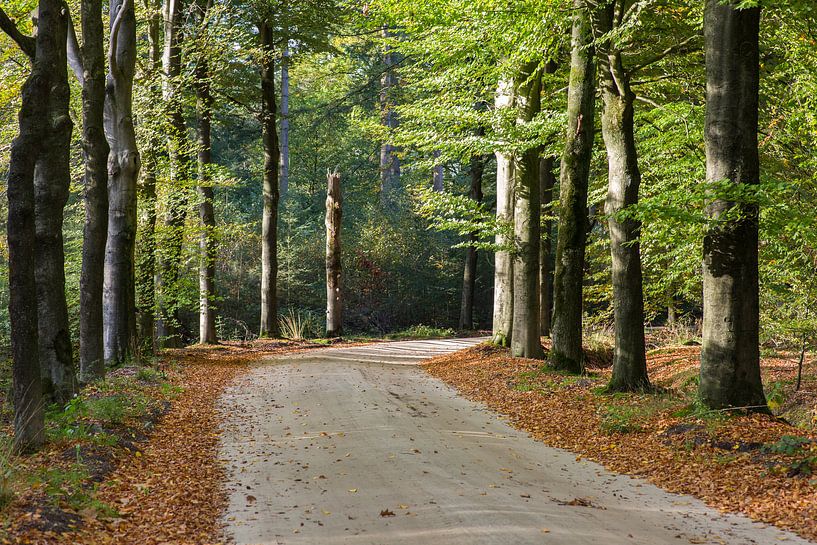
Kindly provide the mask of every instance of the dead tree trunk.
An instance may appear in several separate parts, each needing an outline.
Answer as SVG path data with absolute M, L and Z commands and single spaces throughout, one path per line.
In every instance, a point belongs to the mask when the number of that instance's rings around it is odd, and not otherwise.
M 48 128 L 37 159 L 34 178 L 35 189 L 36 261 L 39 355 L 43 394 L 50 400 L 60 403 L 68 401 L 76 391 L 76 382 L 65 292 L 65 262 L 63 236 L 63 211 L 69 195 L 70 177 L 70 145 L 73 126 L 69 113 L 70 95 L 67 67 L 68 14 L 62 2 L 40 2 L 37 30 L 45 32 L 42 48 L 46 51 L 35 61 L 48 73 L 50 89 L 47 101 L 47 118 Z
M 277 288 L 278 262 L 277 257 L 277 222 L 279 198 L 278 171 L 280 155 L 276 124 L 275 79 L 274 62 L 275 51 L 272 27 L 265 21 L 258 24 L 259 35 L 262 51 L 260 66 L 261 80 L 261 100 L 262 106 L 261 119 L 264 154 L 262 236 L 261 312 L 260 337 L 275 337 L 279 336 Z
M 132 0 L 112 0 L 110 7 L 111 23 L 109 54 L 109 72 L 107 80 L 105 111 L 105 130 L 110 148 L 108 167 L 108 185 L 109 201 L 108 236 L 105 258 L 105 275 L 103 289 L 104 315 L 104 354 L 106 362 L 111 365 L 121 364 L 135 356 L 135 282 L 134 259 L 136 227 L 136 186 L 141 163 L 136 143 L 132 108 L 136 50 L 136 21 Z
M 327 173 L 327 190 L 325 223 L 326 231 L 326 290 L 327 294 L 326 333 L 327 337 L 339 337 L 342 333 L 342 291 L 341 236 L 342 200 L 340 185 L 340 176 L 338 172 Z
M 474 245 L 477 240 L 477 233 L 469 233 L 468 238 L 469 245 L 465 248 L 465 260 L 463 272 L 463 281 L 459 330 L 471 330 L 474 325 L 473 307 L 477 269 L 477 250 Z M 485 158 L 475 154 L 470 161 L 470 170 L 471 184 L 469 197 L 477 203 L 481 203 L 483 198 L 482 185 Z
M 706 214 L 712 222 L 705 233 L 703 253 L 703 337 L 699 394 L 705 406 L 716 409 L 738 407 L 754 410 L 768 410 L 761 380 L 759 357 L 758 217 L 758 205 L 716 198 L 707 205 Z M 737 9 L 736 2 L 723 3 L 718 0 L 706 0 L 704 22 L 707 83 L 707 100 L 705 132 L 708 183 L 729 182 L 733 184 L 754 186 L 759 183 L 758 128 L 759 61 L 759 36 L 760 8 Z M 737 219 L 717 220 L 738 208 Z
M 52 0 L 42 0 L 41 9 L 45 6 L 44 17 L 39 26 L 37 40 L 22 35 L 13 24 L 4 29 L 32 59 L 38 57 L 22 89 L 19 117 L 19 133 L 11 145 L 7 191 L 8 203 L 8 216 L 7 235 L 9 250 L 9 309 L 13 371 L 14 433 L 14 450 L 21 453 L 33 451 L 41 447 L 44 440 L 44 415 L 38 350 L 33 349 L 38 343 L 37 291 L 35 273 L 35 249 L 36 241 L 34 173 L 38 155 L 47 132 L 47 107 L 50 84 L 46 60 L 52 53 L 49 49 L 56 46 L 53 37 L 48 37 L 57 3 Z M 11 23 L 5 13 L 0 8 L 0 18 Z
M 108 217 L 107 164 L 110 149 L 104 134 L 105 73 L 104 35 L 101 0 L 83 0 L 81 4 L 81 21 L 83 44 L 80 50 L 73 27 L 69 19 L 69 63 L 82 87 L 83 125 L 83 151 L 85 166 L 84 192 L 85 218 L 83 234 L 82 267 L 80 282 L 80 382 L 87 383 L 101 378 L 105 375 L 103 331 L 103 297 L 104 263 Z
M 522 152 L 517 152 L 514 157 L 514 238 L 517 248 L 513 263 L 513 329 L 511 339 L 511 354 L 517 357 L 542 359 L 544 355 L 540 341 L 538 288 L 539 280 L 539 250 L 540 240 L 539 147 L 533 147 Z M 514 81 L 517 112 L 517 124 L 521 126 L 529 123 L 540 110 L 541 73 L 534 62 L 522 69 Z
M 568 120 L 564 152 L 561 160 L 560 207 L 556 260 L 554 279 L 554 313 L 550 362 L 556 368 L 579 374 L 583 369 L 582 330 L 582 303 L 585 251 L 588 220 L 587 203 L 588 183 L 594 132 L 595 70 L 593 41 L 590 19 L 590 2 L 586 0 L 574 0 L 571 63 L 567 112 Z
M 512 256 L 514 211 L 514 163 L 511 155 L 504 151 L 496 151 L 497 166 L 496 191 L 496 218 L 499 228 L 495 238 L 495 262 L 492 342 L 500 346 L 510 346 L 513 322 L 513 260 Z M 505 80 L 499 83 L 495 104 L 496 109 L 512 107 L 514 102 L 512 81 Z

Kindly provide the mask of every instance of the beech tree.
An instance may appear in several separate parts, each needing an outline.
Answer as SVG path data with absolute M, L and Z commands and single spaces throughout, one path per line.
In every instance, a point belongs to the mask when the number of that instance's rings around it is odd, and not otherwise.
M 704 238 L 703 255 L 703 342 L 701 355 L 700 398 L 710 408 L 743 408 L 751 410 L 767 410 L 760 374 L 759 353 L 758 210 L 756 204 L 715 197 L 706 208 L 709 224 Z M 724 183 L 741 187 L 751 187 L 759 184 L 758 125 L 760 7 L 741 7 L 735 2 L 722 3 L 718 0 L 707 0 L 704 21 L 706 49 L 707 105 L 705 126 L 707 182 L 716 186 Z
M 327 180 L 326 214 L 325 218 L 326 236 L 326 292 L 327 298 L 326 321 L 326 337 L 337 337 L 341 335 L 343 330 L 342 313 L 343 304 L 342 289 L 341 231 L 342 215 L 342 200 L 340 184 L 340 174 L 336 172 L 328 172 Z
M 560 184 L 560 207 L 554 281 L 554 311 L 552 337 L 553 343 L 549 358 L 554 367 L 577 373 L 583 371 L 582 329 L 584 264 L 588 222 L 587 201 L 588 182 L 594 133 L 595 77 L 595 65 L 591 18 L 593 4 L 585 0 L 573 0 L 570 75 L 568 93 L 568 119 L 561 165 Z
M 141 161 L 137 147 L 133 118 L 133 84 L 136 61 L 136 22 L 133 0 L 112 0 L 110 7 L 111 14 L 108 59 L 109 70 L 107 78 L 104 121 L 106 135 L 110 148 L 108 167 L 108 191 L 109 197 L 108 234 L 105 257 L 105 275 L 103 291 L 104 347 L 105 362 L 111 365 L 120 364 L 135 356 L 135 281 L 134 260 L 136 229 L 136 190 Z

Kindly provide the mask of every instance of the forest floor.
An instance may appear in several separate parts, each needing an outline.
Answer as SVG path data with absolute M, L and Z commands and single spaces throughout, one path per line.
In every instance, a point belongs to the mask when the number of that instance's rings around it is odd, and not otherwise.
M 700 346 L 665 346 L 648 352 L 649 372 L 658 394 L 606 394 L 603 389 L 610 376 L 611 353 L 603 347 L 588 347 L 588 370 L 584 376 L 570 376 L 544 368 L 541 361 L 511 358 L 505 350 L 483 345 L 432 360 L 425 365 L 429 373 L 455 387 L 463 395 L 507 416 L 509 423 L 550 446 L 562 448 L 599 463 L 616 472 L 642 477 L 669 491 L 693 495 L 723 511 L 743 513 L 756 520 L 787 529 L 817 541 L 817 362 L 806 363 L 801 391 L 794 392 L 798 354 L 780 354 L 762 359 L 763 375 L 770 405 L 778 416 L 734 414 L 703 409 L 695 400 Z
M 224 388 L 265 356 L 324 347 L 325 343 L 278 341 L 259 341 L 165 351 L 154 366 L 114 370 L 103 382 L 87 388 L 64 408 L 52 408 L 47 415 L 47 447 L 30 458 L 10 456 L 10 411 L 4 411 L 0 438 L 5 439 L 0 455 L 0 544 L 104 544 L 217 543 L 220 515 L 226 502 L 222 488 L 223 470 L 217 456 L 219 421 L 215 405 Z

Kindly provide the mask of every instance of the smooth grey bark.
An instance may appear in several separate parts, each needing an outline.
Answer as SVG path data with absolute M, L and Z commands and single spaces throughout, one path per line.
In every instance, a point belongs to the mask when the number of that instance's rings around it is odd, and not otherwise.
M 553 259 L 552 255 L 553 247 L 553 220 L 547 219 L 542 222 L 542 231 L 540 237 L 540 276 L 539 280 L 540 310 L 539 322 L 541 335 L 546 337 L 551 335 L 553 298 Z M 555 176 L 553 171 L 556 159 L 552 156 L 541 157 L 539 168 L 541 215 L 550 215 L 553 196 L 553 189 L 555 185 Z
M 571 48 L 571 64 L 568 95 L 567 115 L 568 119 L 564 150 L 561 161 L 560 180 L 560 207 L 554 283 L 554 311 L 550 362 L 553 367 L 575 373 L 582 373 L 584 366 L 582 344 L 582 303 L 585 251 L 588 221 L 587 202 L 588 182 L 594 133 L 595 71 L 593 39 L 591 29 L 589 0 L 574 0 Z
M 36 162 L 47 131 L 47 104 L 50 85 L 47 61 L 55 45 L 53 36 L 49 36 L 53 22 L 53 13 L 58 3 L 52 0 L 43 0 L 40 8 L 44 10 L 36 42 L 21 34 L 0 8 L 0 22 L 7 21 L 11 28 L 4 24 L 2 29 L 19 43 L 28 44 L 23 49 L 32 59 L 33 67 L 22 88 L 20 110 L 18 115 L 19 133 L 11 144 L 7 191 L 8 205 L 7 237 L 9 250 L 9 309 L 11 341 L 14 415 L 14 451 L 20 453 L 31 452 L 41 447 L 44 441 L 44 416 L 39 356 L 38 350 L 32 348 L 38 345 L 37 291 L 35 273 L 35 247 L 36 243 L 34 174 Z
M 539 316 L 539 289 L 540 209 L 539 166 L 539 147 L 534 147 L 514 155 L 514 238 L 516 249 L 513 259 L 513 321 L 511 341 L 511 352 L 512 356 L 539 359 L 544 358 L 540 337 Z M 541 72 L 534 62 L 522 68 L 514 83 L 517 111 L 517 125 L 524 125 L 530 122 L 540 110 Z
M 84 185 L 85 218 L 83 232 L 82 265 L 80 280 L 80 360 L 79 379 L 81 383 L 88 383 L 104 377 L 105 371 L 104 353 L 103 296 L 104 268 L 108 221 L 108 171 L 107 166 L 110 149 L 104 133 L 105 75 L 104 31 L 101 0 L 82 0 L 80 10 L 83 45 L 78 47 L 72 23 L 69 22 L 69 62 L 82 86 L 83 152 L 85 166 Z
M 158 298 L 157 338 L 163 348 L 179 348 L 183 346 L 179 317 L 179 286 L 184 228 L 188 198 L 183 183 L 191 178 L 192 159 L 188 156 L 186 127 L 183 112 L 183 99 L 181 91 L 181 33 L 183 0 L 165 0 L 163 16 L 164 33 L 163 70 L 163 94 L 168 122 L 167 143 L 169 170 L 169 190 L 166 194 L 165 212 L 157 245 L 162 251 L 158 253 L 156 283 Z
M 280 122 L 281 138 L 281 155 L 280 178 L 279 182 L 280 190 L 280 197 L 284 198 L 288 192 L 289 180 L 289 169 L 290 165 L 289 154 L 289 133 L 290 129 L 289 112 L 290 79 L 289 76 L 290 54 L 289 48 L 286 43 L 283 48 L 281 62 L 281 118 Z
M 756 204 L 729 201 L 715 196 L 705 209 L 710 224 L 705 233 L 703 251 L 703 338 L 699 392 L 702 402 L 709 408 L 739 408 L 768 411 L 762 386 L 759 361 L 758 222 L 758 209 Z M 707 83 L 707 102 L 705 128 L 707 184 L 724 182 L 752 186 L 759 184 L 758 129 L 759 55 L 759 36 L 760 8 L 737 9 L 733 3 L 724 4 L 717 0 L 706 0 L 704 22 Z M 740 216 L 735 219 L 723 219 L 724 214 L 737 209 Z
M 340 174 L 336 172 L 327 173 L 327 190 L 325 224 L 326 232 L 326 287 L 327 299 L 326 322 L 326 337 L 339 337 L 342 333 L 342 273 L 341 250 L 342 200 L 340 185 Z
M 210 171 L 212 163 L 212 149 L 211 126 L 213 103 L 211 88 L 211 75 L 207 59 L 202 55 L 195 67 L 195 87 L 199 119 L 198 134 L 198 179 L 199 215 L 202 231 L 199 242 L 200 251 L 199 274 L 199 343 L 204 344 L 213 344 L 217 343 L 215 323 L 215 266 L 216 252 L 214 202 L 214 193 Z M 212 0 L 207 0 L 199 3 L 200 17 L 204 22 Z
M 432 173 L 432 184 L 434 192 L 442 193 L 444 190 L 444 170 L 443 165 L 439 163 L 439 159 L 442 153 L 438 150 L 436 150 L 432 153 L 436 162 L 433 168 Z
M 513 260 L 511 250 L 513 246 L 514 202 L 514 164 L 512 155 L 504 151 L 497 151 L 495 155 L 497 164 L 496 193 L 496 218 L 499 228 L 495 238 L 495 261 L 492 342 L 500 346 L 510 346 L 513 326 Z M 499 83 L 495 100 L 495 109 L 513 107 L 513 81 L 504 80 Z
M 49 2 L 40 4 L 37 30 L 45 33 L 42 46 L 38 43 L 37 63 L 48 73 L 50 87 L 47 102 L 47 129 L 36 163 L 34 176 L 36 241 L 35 245 L 38 321 L 39 360 L 43 394 L 50 402 L 65 403 L 73 396 L 77 388 L 65 291 L 65 261 L 62 229 L 65 205 L 69 195 L 70 177 L 70 146 L 73 127 L 69 112 L 70 96 L 67 51 L 68 29 L 68 12 L 61 2 Z
M 601 120 L 608 161 L 608 192 L 605 212 L 608 217 L 611 251 L 615 340 L 612 377 L 608 386 L 609 391 L 641 391 L 651 388 L 647 372 L 644 331 L 643 284 L 639 242 L 641 225 L 638 220 L 621 216 L 622 212 L 638 204 L 641 179 L 634 133 L 634 94 L 630 85 L 630 74 L 625 70 L 620 49 L 608 44 L 600 54 L 600 80 L 604 105 Z M 618 27 L 616 14 L 624 12 L 624 0 L 615 0 L 602 15 L 602 32 L 610 32 Z
M 384 66 L 384 71 L 382 75 L 379 95 L 381 124 L 390 132 L 398 127 L 399 121 L 396 112 L 394 111 L 395 91 L 399 84 L 395 68 L 398 60 L 397 55 L 391 47 L 387 45 L 383 56 Z M 380 151 L 381 203 L 387 208 L 393 206 L 397 194 L 401 188 L 400 178 L 401 174 L 401 168 L 400 159 L 398 155 L 399 149 L 388 141 L 382 143 Z M 383 37 L 387 39 L 392 36 L 388 28 L 383 28 L 382 33 Z
M 463 281 L 459 325 L 459 330 L 471 330 L 474 325 L 473 307 L 474 303 L 475 286 L 477 271 L 477 250 L 474 245 L 477 241 L 477 233 L 473 232 L 467 236 L 469 245 L 465 249 L 465 259 L 463 271 Z M 485 156 L 473 155 L 470 161 L 470 178 L 471 182 L 469 196 L 477 203 L 481 203 L 483 199 L 482 184 L 484 170 Z
M 104 356 L 107 365 L 117 365 L 128 361 L 136 355 L 135 316 L 135 286 L 134 257 L 136 226 L 136 188 L 141 162 L 137 147 L 133 119 L 133 82 L 136 58 L 136 21 L 132 0 L 112 0 L 110 5 L 111 27 L 109 42 L 109 71 L 107 79 L 105 110 L 105 132 L 110 148 L 108 164 L 108 193 L 109 197 L 108 236 L 106 247 L 103 291 L 104 341 Z
M 137 188 L 141 211 L 137 223 L 136 273 L 135 277 L 136 289 L 137 337 L 140 354 L 147 356 L 153 354 L 156 349 L 156 332 L 155 325 L 156 303 L 156 241 L 157 197 L 156 188 L 159 150 L 162 137 L 155 123 L 145 122 L 149 136 L 142 154 L 143 160 L 142 176 Z M 162 15 L 160 9 L 160 0 L 152 0 L 150 16 L 147 21 L 149 86 L 148 91 L 151 97 L 149 115 L 154 119 L 159 116 L 162 99 L 161 79 L 162 59 Z
M 268 22 L 262 21 L 258 25 L 260 43 L 263 55 L 260 62 L 262 110 L 261 114 L 262 138 L 264 153 L 263 192 L 261 297 L 261 322 L 259 336 L 264 337 L 275 337 L 279 336 L 277 285 L 278 268 L 277 249 L 277 233 L 279 194 L 278 179 L 278 169 L 280 154 L 276 123 L 274 48 L 273 31 Z

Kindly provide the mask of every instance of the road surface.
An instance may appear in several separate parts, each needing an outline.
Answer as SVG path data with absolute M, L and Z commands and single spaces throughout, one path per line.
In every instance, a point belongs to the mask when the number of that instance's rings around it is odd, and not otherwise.
M 756 544 L 805 544 L 809 541 L 736 515 L 723 515 L 690 497 L 667 493 L 642 480 L 617 475 L 565 451 L 550 448 L 509 427 L 501 418 L 481 405 L 458 397 L 453 389 L 422 371 L 416 364 L 430 356 L 470 346 L 479 339 L 413 341 L 315 351 L 269 359 L 229 389 L 220 402 L 224 417 L 220 455 L 228 467 L 229 507 L 224 519 L 226 534 L 240 544 L 380 545 L 585 544 L 611 545 Z

